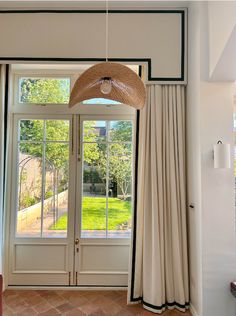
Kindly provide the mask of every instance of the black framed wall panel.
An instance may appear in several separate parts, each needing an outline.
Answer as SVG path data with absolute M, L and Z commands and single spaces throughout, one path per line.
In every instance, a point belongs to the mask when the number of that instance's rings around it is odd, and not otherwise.
M 103 61 L 105 57 L 105 10 L 13 10 L 9 11 L 0 11 L 0 62 L 40 62 L 44 63 L 49 62 L 91 63 Z M 109 60 L 127 63 L 137 63 L 146 65 L 146 81 L 152 83 L 177 83 L 186 84 L 187 80 L 186 75 L 186 55 L 187 13 L 186 9 L 177 10 L 109 10 Z

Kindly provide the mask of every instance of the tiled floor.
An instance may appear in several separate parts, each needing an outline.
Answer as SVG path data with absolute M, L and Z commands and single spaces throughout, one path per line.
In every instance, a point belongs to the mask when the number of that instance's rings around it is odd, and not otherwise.
M 6 290 L 3 295 L 3 316 L 10 316 L 14 315 L 25 316 L 32 316 L 36 315 L 47 316 L 55 316 L 59 315 L 74 316 L 83 316 L 87 315 L 94 316 L 113 316 L 156 315 L 143 309 L 141 305 L 126 306 L 126 299 L 127 291 L 103 291 L 59 290 L 52 291 L 48 290 L 39 290 L 35 291 L 31 290 Z M 183 313 L 176 311 L 168 311 L 162 314 L 165 316 L 191 316 L 189 312 Z

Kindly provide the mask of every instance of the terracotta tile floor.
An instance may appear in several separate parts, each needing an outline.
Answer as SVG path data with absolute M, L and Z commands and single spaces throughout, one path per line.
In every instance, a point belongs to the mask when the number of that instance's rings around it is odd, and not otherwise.
M 94 316 L 131 316 L 138 315 L 142 316 L 154 314 L 143 309 L 141 305 L 126 306 L 126 291 L 106 291 L 58 290 L 53 291 L 51 290 L 6 290 L 3 295 L 3 316 L 10 316 L 14 315 L 18 316 L 32 316 L 36 315 L 47 316 L 55 316 L 59 315 L 74 316 L 83 316 L 87 315 Z M 183 313 L 176 311 L 168 311 L 162 314 L 165 316 L 191 316 L 189 312 Z

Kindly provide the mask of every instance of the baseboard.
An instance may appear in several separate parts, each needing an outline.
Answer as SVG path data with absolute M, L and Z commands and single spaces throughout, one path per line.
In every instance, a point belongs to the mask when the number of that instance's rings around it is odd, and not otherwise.
M 192 304 L 191 302 L 190 304 L 190 311 L 192 315 L 193 316 L 199 316 L 198 313 L 197 313 L 195 308 Z
M 2 291 L 4 292 L 6 289 L 5 283 L 3 279 Z
M 7 286 L 7 289 L 12 290 L 75 290 L 80 291 L 89 290 L 93 291 L 92 290 L 100 291 L 98 290 L 105 291 L 111 291 L 109 290 L 116 291 L 127 291 L 127 287 L 121 287 L 119 286 L 115 287 L 109 286 L 102 287 L 104 286 L 98 286 L 94 287 L 90 286 L 65 286 L 67 287 L 61 286 L 21 286 L 13 285 L 15 286 L 9 285 L 11 286 Z

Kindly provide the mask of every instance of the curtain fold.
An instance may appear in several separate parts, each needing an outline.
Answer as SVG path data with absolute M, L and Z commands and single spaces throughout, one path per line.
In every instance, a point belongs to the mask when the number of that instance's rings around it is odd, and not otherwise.
M 136 203 L 133 230 L 131 264 L 128 297 L 128 303 L 141 302 L 146 309 L 156 313 L 161 313 L 167 308 L 171 309 L 176 308 L 184 312 L 189 306 L 189 294 L 186 213 L 186 172 L 185 149 L 185 87 L 178 85 L 149 85 L 147 89 L 147 105 L 140 111 L 138 144 L 137 187 Z

